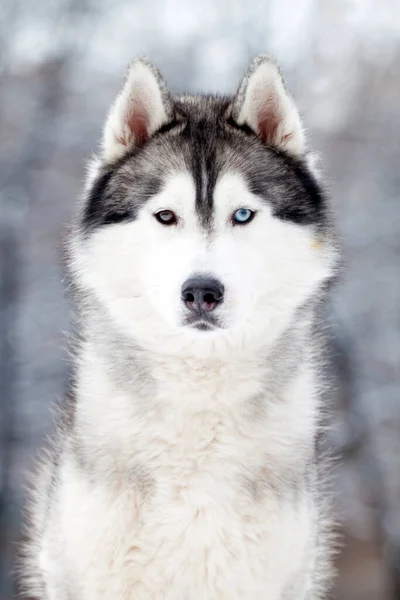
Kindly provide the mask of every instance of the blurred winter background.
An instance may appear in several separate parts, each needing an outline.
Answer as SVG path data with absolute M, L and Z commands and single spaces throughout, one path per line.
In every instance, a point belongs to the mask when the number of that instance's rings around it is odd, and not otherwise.
M 337 508 L 341 514 L 344 546 L 338 559 L 339 575 L 334 595 L 335 600 L 396 600 L 400 598 L 400 164 L 400 3 L 396 0 L 247 0 L 243 2 L 228 0 L 146 0 L 43 0 L 35 3 L 19 0 L 2 0 L 0 14 L 0 51 L 1 73 L 0 104 L 0 327 L 0 600 L 9 600 L 14 594 L 12 571 L 19 531 L 25 473 L 51 425 L 50 405 L 62 397 L 67 377 L 65 334 L 68 330 L 67 304 L 63 291 L 60 244 L 84 176 L 85 158 L 95 150 L 106 110 L 119 88 L 126 64 L 136 54 L 147 53 L 163 71 L 173 90 L 233 92 L 250 59 L 259 52 L 273 52 L 281 64 L 304 117 L 314 147 L 322 153 L 346 253 L 347 269 L 328 311 L 336 391 L 330 403 L 336 426 L 329 438 L 341 458 L 336 469 Z

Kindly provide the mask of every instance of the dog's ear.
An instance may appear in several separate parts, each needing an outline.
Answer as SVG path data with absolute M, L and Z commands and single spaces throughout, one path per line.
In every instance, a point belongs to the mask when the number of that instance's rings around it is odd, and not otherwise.
M 261 55 L 254 60 L 240 85 L 233 103 L 232 114 L 233 119 L 240 125 L 248 125 L 261 139 L 267 145 L 277 149 L 282 150 L 295 157 L 301 157 L 305 151 L 305 142 L 299 114 L 292 99 L 286 91 L 282 75 L 278 66 L 272 58 L 266 55 Z
M 173 118 L 173 102 L 170 94 L 159 72 L 148 59 L 140 57 L 134 60 L 129 66 L 122 89 L 111 107 L 104 129 L 103 140 L 103 158 L 106 162 L 110 162 L 121 157 L 127 152 L 142 144 L 157 130 Z

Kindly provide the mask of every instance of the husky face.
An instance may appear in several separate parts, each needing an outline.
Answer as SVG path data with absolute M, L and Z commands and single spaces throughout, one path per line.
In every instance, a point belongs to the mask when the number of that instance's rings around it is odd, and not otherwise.
M 144 347 L 171 352 L 206 352 L 241 351 L 272 342 L 288 325 L 296 310 L 305 304 L 332 274 L 335 256 L 325 198 L 307 162 L 302 129 L 296 108 L 287 93 L 277 66 L 270 58 L 261 55 L 252 65 L 234 98 L 190 97 L 171 98 L 158 71 L 146 60 L 141 58 L 132 63 L 123 88 L 111 110 L 105 129 L 102 155 L 92 167 L 79 229 L 73 242 L 72 265 L 82 286 L 96 297 L 117 325 Z

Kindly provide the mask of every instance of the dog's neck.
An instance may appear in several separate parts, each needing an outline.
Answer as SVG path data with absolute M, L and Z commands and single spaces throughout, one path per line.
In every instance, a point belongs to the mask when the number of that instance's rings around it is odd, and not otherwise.
M 82 346 L 78 363 L 75 432 L 80 444 L 89 444 L 91 449 L 80 453 L 84 456 L 93 455 L 96 465 L 90 467 L 100 474 L 108 469 L 109 460 L 122 475 L 135 468 L 141 454 L 147 469 L 169 468 L 193 457 L 211 452 L 208 440 L 218 435 L 218 447 L 221 451 L 226 440 L 226 456 L 239 451 L 244 462 L 253 461 L 260 465 L 269 454 L 271 462 L 279 454 L 281 468 L 288 468 L 299 459 L 304 465 L 312 454 L 318 415 L 318 395 L 309 337 L 311 322 L 309 316 L 304 315 L 284 334 L 273 348 L 265 349 L 264 354 L 239 360 L 198 360 L 192 357 L 169 357 L 145 352 L 119 335 L 112 336 L 108 323 L 87 328 L 87 337 Z
M 213 349 L 210 355 L 198 355 L 195 348 L 188 348 L 187 352 L 167 353 L 146 349 L 138 342 L 127 337 L 111 320 L 104 311 L 98 309 L 95 314 L 87 315 L 82 319 L 81 328 L 84 332 L 83 342 L 79 356 L 80 372 L 101 368 L 104 374 L 116 388 L 135 395 L 145 383 L 148 388 L 174 386 L 175 390 L 186 386 L 193 391 L 193 386 L 198 385 L 207 393 L 215 393 L 213 386 L 219 387 L 221 378 L 225 383 L 224 388 L 234 387 L 241 381 L 253 381 L 271 393 L 276 392 L 285 386 L 294 376 L 303 363 L 311 361 L 311 353 L 310 342 L 313 323 L 313 305 L 308 305 L 296 313 L 295 318 L 272 345 L 267 345 L 243 347 L 219 354 Z

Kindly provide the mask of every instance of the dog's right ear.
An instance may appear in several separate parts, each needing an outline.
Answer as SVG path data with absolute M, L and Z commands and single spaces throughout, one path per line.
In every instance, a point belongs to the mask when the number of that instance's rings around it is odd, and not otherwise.
M 173 102 L 170 94 L 159 72 L 148 59 L 140 57 L 134 60 L 129 67 L 122 89 L 111 108 L 105 125 L 103 137 L 103 159 L 107 162 L 111 162 L 119 158 L 134 148 L 142 144 L 157 130 L 173 118 Z

